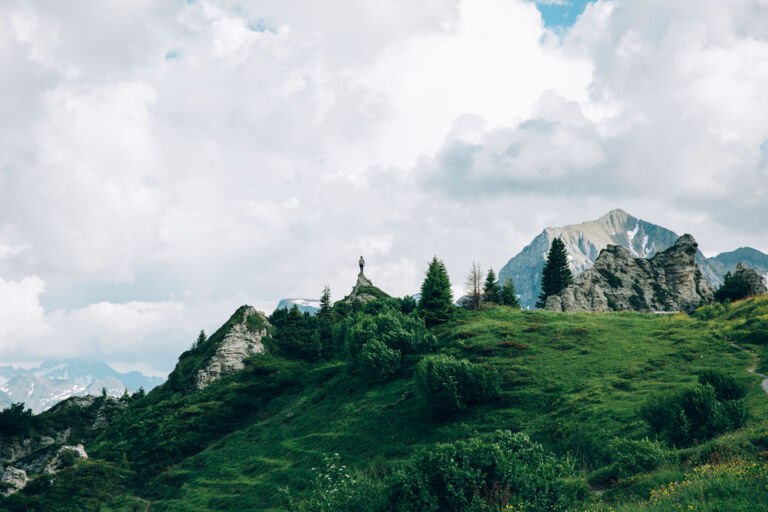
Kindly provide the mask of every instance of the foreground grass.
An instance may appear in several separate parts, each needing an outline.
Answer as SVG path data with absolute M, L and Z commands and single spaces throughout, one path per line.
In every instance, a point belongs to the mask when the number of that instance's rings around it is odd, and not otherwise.
M 751 425 L 764 415 L 766 398 L 759 386 L 759 377 L 746 374 L 753 356 L 733 346 L 710 323 L 683 315 L 661 316 L 626 313 L 597 315 L 515 311 L 504 307 L 474 313 L 461 312 L 457 321 L 439 331 L 442 351 L 497 369 L 503 380 L 503 395 L 497 403 L 479 407 L 442 422 L 430 423 L 416 401 L 409 369 L 389 384 L 369 386 L 349 375 L 341 362 L 313 367 L 302 377 L 313 384 L 290 396 L 281 396 L 270 414 L 222 438 L 198 454 L 154 478 L 147 488 L 158 510 L 281 510 L 280 489 L 288 486 L 295 497 L 302 497 L 323 454 L 338 452 L 353 470 L 375 474 L 386 472 L 392 464 L 436 443 L 456 440 L 501 429 L 522 430 L 557 453 L 575 455 L 585 474 L 599 466 L 603 443 L 614 437 L 640 438 L 653 435 L 637 413 L 646 397 L 695 383 L 698 371 L 714 367 L 748 381 L 748 402 L 755 413 Z M 706 459 L 709 454 L 692 453 L 687 456 Z

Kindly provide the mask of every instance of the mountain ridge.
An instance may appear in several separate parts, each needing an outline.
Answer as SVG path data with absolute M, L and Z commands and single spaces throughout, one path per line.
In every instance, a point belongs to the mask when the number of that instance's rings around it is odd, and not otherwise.
M 617 245 L 627 248 L 633 257 L 648 258 L 672 246 L 679 237 L 674 231 L 634 216 L 621 209 L 613 209 L 597 219 L 559 227 L 547 227 L 516 255 L 509 259 L 499 272 L 499 281 L 503 283 L 512 278 L 523 308 L 533 308 L 540 292 L 541 273 L 550 244 L 555 237 L 560 237 L 566 245 L 572 272 L 577 276 L 592 266 L 600 252 L 609 245 Z M 751 248 L 740 248 L 708 258 L 698 249 L 696 260 L 708 282 L 714 287 L 719 287 L 726 272 L 734 270 L 740 260 L 768 278 L 768 255 Z

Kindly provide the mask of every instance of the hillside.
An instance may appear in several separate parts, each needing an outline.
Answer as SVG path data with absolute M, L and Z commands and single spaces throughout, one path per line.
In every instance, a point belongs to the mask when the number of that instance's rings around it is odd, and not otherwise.
M 540 292 L 541 272 L 549 248 L 553 239 L 560 236 L 567 249 L 572 272 L 577 275 L 591 267 L 601 250 L 610 245 L 626 247 L 634 258 L 649 258 L 673 245 L 680 236 L 668 229 L 637 218 L 618 208 L 595 220 L 567 226 L 547 228 L 534 238 L 532 242 L 506 263 L 499 272 L 500 283 L 512 278 L 523 308 L 533 308 Z M 751 248 L 741 248 L 734 251 L 721 254 L 713 258 L 706 258 L 699 250 L 696 260 L 706 278 L 714 288 L 720 285 L 726 272 L 733 271 L 738 263 L 742 261 L 768 277 L 768 255 Z
M 243 371 L 218 380 L 200 392 L 192 390 L 193 366 L 180 365 L 167 383 L 140 400 L 132 401 L 121 415 L 95 439 L 85 442 L 91 459 L 81 471 L 111 470 L 112 506 L 135 511 L 148 499 L 154 511 L 285 510 L 286 491 L 296 503 L 308 496 L 323 454 L 338 453 L 340 462 L 365 481 L 378 482 L 414 454 L 431 452 L 437 443 L 454 442 L 476 436 L 491 439 L 497 429 L 524 432 L 557 457 L 570 456 L 576 467 L 565 488 L 578 499 L 572 511 L 605 504 L 629 510 L 654 510 L 636 505 L 651 496 L 651 489 L 687 478 L 691 468 L 717 459 L 723 451 L 748 462 L 766 447 L 768 400 L 758 377 L 746 371 L 759 360 L 758 370 L 767 373 L 768 300 L 763 297 L 729 307 L 709 306 L 694 315 L 657 316 L 633 313 L 575 314 L 520 311 L 497 306 L 480 312 L 458 311 L 456 320 L 438 329 L 437 352 L 469 360 L 499 374 L 500 394 L 489 401 L 439 419 L 426 415 L 412 374 L 421 355 L 411 357 L 391 379 L 377 384 L 350 370 L 350 363 L 339 357 L 313 363 L 277 355 L 273 342 L 266 341 L 270 354 L 250 357 Z M 657 437 L 640 413 L 649 398 L 695 385 L 699 372 L 714 368 L 746 385 L 747 424 L 745 429 L 677 449 L 662 442 L 665 464 L 646 476 L 622 477 L 622 485 L 612 485 L 617 455 L 606 448 L 625 438 L 635 445 L 644 437 Z M 0 502 L 0 509 L 18 510 L 37 499 L 40 504 L 57 489 L 55 481 L 51 488 L 30 488 Z M 227 324 L 211 337 L 212 345 L 184 355 L 182 361 L 199 361 L 227 334 Z M 589 505 L 589 486 L 610 488 L 598 504 Z M 376 301 L 367 306 L 371 315 L 381 308 Z M 750 347 L 754 354 L 732 343 Z

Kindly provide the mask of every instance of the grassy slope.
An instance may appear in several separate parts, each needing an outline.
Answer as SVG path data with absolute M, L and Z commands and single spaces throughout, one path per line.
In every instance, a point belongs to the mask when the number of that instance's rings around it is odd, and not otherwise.
M 652 394 L 695 382 L 697 370 L 715 367 L 749 381 L 748 402 L 756 418 L 765 418 L 767 399 L 759 387 L 759 378 L 744 371 L 753 361 L 749 354 L 727 343 L 716 327 L 726 321 L 704 322 L 685 316 L 659 316 L 623 313 L 596 315 L 520 312 L 497 308 L 477 313 L 462 313 L 457 322 L 439 333 L 444 351 L 498 368 L 506 390 L 499 403 L 477 408 L 440 425 L 426 422 L 414 398 L 408 370 L 401 378 L 382 386 L 367 386 L 348 376 L 343 362 L 303 368 L 296 391 L 273 399 L 261 415 L 148 482 L 144 494 L 152 498 L 154 510 L 267 510 L 280 508 L 278 488 L 288 486 L 299 496 L 311 477 L 310 467 L 318 464 L 322 453 L 339 452 L 343 460 L 358 470 L 380 471 L 388 464 L 434 442 L 460 439 L 475 431 L 486 432 L 501 428 L 526 431 L 556 452 L 574 451 L 587 471 L 602 440 L 613 436 L 638 437 L 651 434 L 637 415 L 641 403 Z

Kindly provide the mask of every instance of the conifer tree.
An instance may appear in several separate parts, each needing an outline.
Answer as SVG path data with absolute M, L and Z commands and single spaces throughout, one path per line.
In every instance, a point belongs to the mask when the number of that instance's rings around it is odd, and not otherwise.
M 483 299 L 482 272 L 478 263 L 473 261 L 471 269 L 467 276 L 465 283 L 465 295 L 461 300 L 461 306 L 470 309 L 479 309 Z
M 421 288 L 421 297 L 419 301 L 419 309 L 425 321 L 425 324 L 429 327 L 439 324 L 448 320 L 453 317 L 453 298 L 451 288 L 450 280 L 444 263 L 435 256 L 429 264 L 425 279 Z
M 546 304 L 546 299 L 550 296 L 559 294 L 565 287 L 572 283 L 572 274 L 569 267 L 567 251 L 562 240 L 558 237 L 553 240 L 550 249 L 548 253 L 547 260 L 543 268 L 541 286 L 542 291 L 536 304 L 536 308 L 541 308 Z
M 483 301 L 496 304 L 500 303 L 500 295 L 501 289 L 497 280 L 495 273 L 491 267 L 486 276 L 483 293 Z
M 320 311 L 319 311 L 321 315 L 326 315 L 330 314 L 331 308 L 331 302 L 330 300 L 331 296 L 329 286 L 325 284 L 323 291 L 320 301 Z
M 499 295 L 500 295 L 500 303 L 504 305 L 519 309 L 521 307 L 517 298 L 514 286 L 512 279 L 508 279 L 505 283 L 501 288 Z
M 201 330 L 192 347 L 193 349 L 198 347 L 205 343 L 207 339 L 206 333 L 201 328 Z

